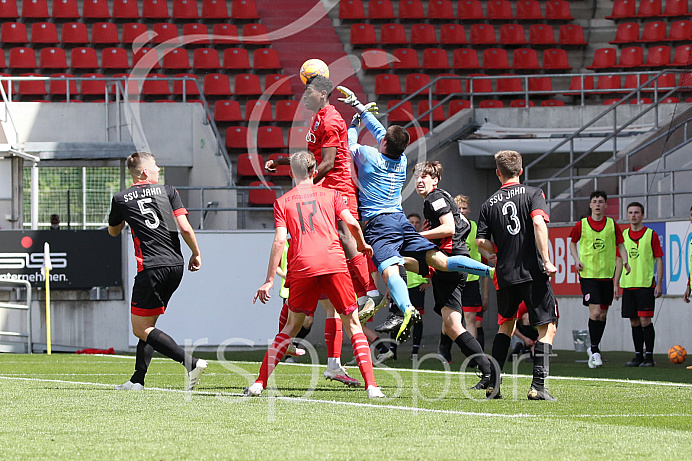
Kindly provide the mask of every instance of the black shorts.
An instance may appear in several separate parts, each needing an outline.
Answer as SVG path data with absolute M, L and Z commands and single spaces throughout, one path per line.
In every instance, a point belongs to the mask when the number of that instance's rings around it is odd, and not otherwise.
M 549 278 L 546 275 L 531 282 L 526 282 L 499 289 L 497 293 L 498 314 L 505 318 L 512 318 L 516 315 L 518 308 L 522 301 L 525 302 L 529 316 L 529 320 L 532 326 L 542 325 L 557 322 L 557 312 L 555 300 Z
M 482 309 L 482 300 L 479 280 L 475 280 L 473 281 L 467 282 L 463 290 L 462 299 L 463 312 L 480 312 Z
M 649 287 L 647 288 L 625 289 L 624 288 L 622 298 L 622 318 L 653 317 L 655 302 L 654 287 Z
M 458 312 L 463 313 L 463 305 L 462 300 L 467 274 L 462 272 L 451 272 L 435 271 L 432 280 L 433 291 L 435 302 L 434 311 L 441 316 L 442 308 L 447 307 Z
M 163 314 L 171 297 L 180 284 L 184 270 L 184 266 L 171 266 L 157 267 L 143 270 L 136 275 L 133 288 L 131 302 L 131 314 L 139 316 L 151 316 Z
M 593 304 L 604 306 L 609 306 L 612 304 L 613 298 L 614 287 L 612 279 L 597 279 L 581 278 L 580 283 L 583 296 L 583 305 L 586 306 Z
M 424 313 L 425 295 L 425 291 L 421 291 L 419 286 L 410 288 L 408 290 L 410 300 L 412 305 L 422 314 Z

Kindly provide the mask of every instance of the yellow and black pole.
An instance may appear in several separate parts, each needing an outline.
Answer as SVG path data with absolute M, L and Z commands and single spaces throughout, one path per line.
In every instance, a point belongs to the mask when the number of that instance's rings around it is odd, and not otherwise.
M 50 257 L 50 247 L 48 242 L 44 242 L 44 260 L 43 269 L 45 278 L 46 306 L 46 332 L 47 354 L 51 355 L 52 350 L 51 345 L 51 320 L 50 285 L 50 272 L 52 268 L 52 265 Z

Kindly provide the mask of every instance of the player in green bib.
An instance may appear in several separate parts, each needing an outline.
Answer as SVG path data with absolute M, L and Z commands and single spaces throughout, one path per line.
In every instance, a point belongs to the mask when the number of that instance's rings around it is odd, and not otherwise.
M 619 248 L 623 266 L 629 275 L 630 269 L 621 229 L 613 219 L 605 216 L 607 194 L 603 191 L 593 191 L 590 196 L 590 203 L 591 215 L 578 221 L 571 232 L 570 252 L 574 260 L 576 269 L 579 273 L 584 305 L 589 307 L 589 331 L 591 346 L 587 351 L 589 355 L 588 366 L 593 369 L 603 364 L 599 346 L 605 330 L 607 311 L 612 302 L 615 291 L 613 280 L 616 268 L 617 250 Z M 580 243 L 577 251 L 577 242 Z
M 638 202 L 633 202 L 627 205 L 627 215 L 630 222 L 630 227 L 623 231 L 623 238 L 631 270 L 629 274 L 622 274 L 622 258 L 618 256 L 617 261 L 615 280 L 615 297 L 618 297 L 618 284 L 623 289 L 622 300 L 622 317 L 630 320 L 633 341 L 636 355 L 634 359 L 625 365 L 629 367 L 651 367 L 655 365 L 653 354 L 655 335 L 652 319 L 655 305 L 655 298 L 661 297 L 662 291 L 663 263 L 663 252 L 657 233 L 643 225 L 644 206 Z M 643 353 L 646 344 L 646 354 Z

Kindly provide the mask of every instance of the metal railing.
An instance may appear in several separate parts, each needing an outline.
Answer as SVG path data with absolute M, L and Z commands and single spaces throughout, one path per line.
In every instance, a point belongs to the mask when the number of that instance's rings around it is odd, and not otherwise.
M 0 279 L 0 284 L 5 285 L 20 285 L 26 288 L 26 304 L 6 302 L 0 302 L 0 309 L 21 310 L 26 311 L 27 315 L 27 333 L 9 331 L 0 331 L 0 336 L 6 336 L 26 338 L 27 340 L 27 353 L 32 354 L 32 332 L 31 311 L 32 289 L 30 282 L 23 280 L 12 280 Z

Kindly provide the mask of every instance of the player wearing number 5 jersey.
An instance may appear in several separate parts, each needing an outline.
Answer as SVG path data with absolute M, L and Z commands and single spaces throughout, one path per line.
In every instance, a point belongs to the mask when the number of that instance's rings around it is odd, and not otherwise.
M 131 301 L 131 317 L 133 332 L 139 339 L 136 353 L 135 372 L 129 381 L 115 388 L 121 390 L 142 390 L 146 373 L 154 350 L 184 365 L 188 373 L 187 390 L 193 390 L 207 366 L 207 361 L 190 357 L 169 335 L 155 327 L 158 317 L 165 312 L 169 300 L 181 281 L 184 269 L 184 260 L 181 252 L 178 229 L 192 252 L 188 267 L 189 271 L 197 271 L 201 266 L 200 252 L 194 232 L 186 217 L 187 213 L 176 189 L 172 186 L 158 184 L 159 168 L 153 155 L 145 152 L 137 152 L 128 157 L 127 166 L 133 181 L 132 187 L 113 196 L 109 220 L 108 233 L 114 237 L 119 235 L 127 222 L 130 226 L 134 243 L 137 271 Z

